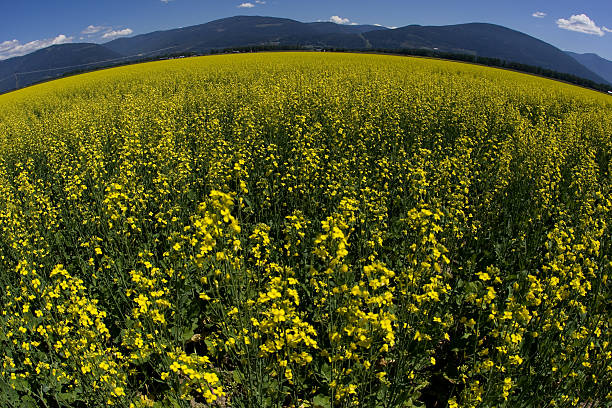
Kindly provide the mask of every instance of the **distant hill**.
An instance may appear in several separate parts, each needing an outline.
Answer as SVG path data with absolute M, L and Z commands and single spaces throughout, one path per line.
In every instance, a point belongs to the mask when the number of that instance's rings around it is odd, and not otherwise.
M 0 92 L 3 92 L 44 80 L 55 78 L 69 72 L 79 69 L 91 69 L 122 57 L 121 55 L 99 44 L 87 43 L 68 44 L 54 45 L 23 56 L 11 58 L 0 62 Z
M 480 23 L 465 24 L 442 26 L 424 26 L 412 25 L 382 32 L 369 32 L 364 35 L 374 48 L 421 48 L 436 49 L 442 51 L 477 55 L 541 67 L 586 78 L 599 83 L 606 82 L 602 77 L 591 71 L 559 49 L 545 42 L 518 31 L 513 30 L 499 25 Z
M 475 23 L 444 26 L 425 26 L 411 25 L 395 29 L 371 25 L 341 25 L 329 22 L 304 23 L 284 18 L 249 16 L 237 16 L 213 21 L 199 25 L 117 39 L 104 44 L 69 44 L 55 45 L 24 56 L 0 61 L 0 93 L 39 81 L 56 77 L 80 69 L 90 69 L 98 66 L 109 65 L 109 61 L 126 61 L 171 54 L 191 53 L 202 54 L 217 50 L 234 47 L 275 46 L 303 46 L 357 50 L 372 49 L 424 49 L 494 58 L 536 66 L 588 79 L 598 83 L 605 83 L 604 74 L 609 71 L 589 70 L 581 60 L 566 53 L 549 44 L 520 32 L 492 24 Z
M 593 72 L 605 79 L 608 83 L 612 84 L 612 61 L 603 58 L 598 55 L 593 53 L 589 53 L 581 54 L 566 51 L 567 54 L 571 56 L 583 65 Z
M 332 47 L 355 48 L 365 48 L 368 44 L 361 36 L 364 32 L 375 31 L 390 31 L 383 27 L 368 25 L 341 25 L 329 22 L 304 23 L 289 19 L 269 17 L 243 16 L 238 16 L 217 20 L 199 25 L 164 31 L 159 31 L 128 38 L 120 38 L 104 44 L 107 48 L 124 55 L 131 55 L 146 52 L 150 53 L 185 52 L 205 53 L 213 49 L 242 46 L 269 44 L 283 44 L 318 45 Z

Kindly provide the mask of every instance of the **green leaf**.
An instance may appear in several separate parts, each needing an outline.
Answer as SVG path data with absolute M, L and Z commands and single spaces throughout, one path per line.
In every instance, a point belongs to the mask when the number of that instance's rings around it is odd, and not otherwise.
M 331 401 L 329 396 L 320 395 L 316 395 L 313 399 L 313 408 L 331 408 Z
M 184 331 L 182 335 L 182 340 L 184 341 L 188 341 L 193 337 L 194 333 L 193 329 L 189 328 Z
M 72 391 L 73 392 L 66 392 L 57 394 L 56 398 L 59 403 L 63 403 L 70 404 L 78 400 L 78 396 L 76 392 Z
M 331 367 L 326 363 L 324 363 L 321 368 L 321 373 L 324 378 L 329 382 L 331 381 Z
M 416 401 L 411 398 L 407 400 L 404 403 L 403 407 L 406 408 L 424 408 L 425 406 L 424 404 L 419 401 Z
M 35 408 L 39 407 L 39 405 L 36 400 L 32 397 L 28 395 L 22 397 L 19 406 L 22 408 Z

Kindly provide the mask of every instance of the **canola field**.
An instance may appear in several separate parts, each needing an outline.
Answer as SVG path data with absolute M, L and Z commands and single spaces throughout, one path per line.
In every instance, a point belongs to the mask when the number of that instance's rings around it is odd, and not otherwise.
M 135 65 L 71 77 L 0 96 L 0 407 L 451 407 L 604 407 L 612 405 L 612 97 L 528 75 L 451 62 L 391 56 L 309 53 L 272 53 L 205 57 Z

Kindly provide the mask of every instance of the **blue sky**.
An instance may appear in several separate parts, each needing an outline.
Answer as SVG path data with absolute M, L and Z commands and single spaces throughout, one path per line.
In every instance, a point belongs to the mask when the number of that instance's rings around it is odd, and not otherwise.
M 438 25 L 478 22 L 494 23 L 521 31 L 550 43 L 562 49 L 581 53 L 594 52 L 612 61 L 612 0 L 583 1 L 553 0 L 542 1 L 448 0 L 379 0 L 375 1 L 355 0 L 236 0 L 34 0 L 19 1 L 0 0 L 0 60 L 23 54 L 56 43 L 89 41 L 101 43 L 119 37 L 204 23 L 215 19 L 237 15 L 255 15 L 284 17 L 306 22 L 332 19 L 341 23 L 378 24 L 391 27 L 398 27 L 411 24 Z

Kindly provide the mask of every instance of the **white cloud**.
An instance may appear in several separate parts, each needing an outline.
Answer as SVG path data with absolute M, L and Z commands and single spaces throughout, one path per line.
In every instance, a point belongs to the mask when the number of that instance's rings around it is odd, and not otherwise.
M 372 25 L 379 27 L 384 27 L 390 29 L 395 29 L 398 27 L 396 26 L 384 26 L 380 24 L 377 23 Z
M 246 3 L 242 3 L 236 7 L 240 8 L 252 8 L 256 6 L 254 4 L 249 2 L 244 2 Z
M 562 29 L 579 32 L 592 35 L 604 36 L 604 30 L 596 25 L 596 23 L 592 20 L 585 14 L 580 14 L 578 15 L 573 15 L 568 19 L 558 19 L 556 22 L 558 27 Z
M 351 21 L 347 18 L 343 18 L 336 15 L 332 16 L 331 16 L 329 20 L 330 21 L 337 24 L 349 24 L 350 22 Z
M 166 4 L 174 0 L 161 0 L 161 2 L 166 3 Z
M 98 33 L 101 31 L 108 29 L 110 27 L 89 25 L 89 26 L 84 29 L 81 33 L 81 34 L 90 35 Z
M 532 17 L 539 18 L 544 18 L 547 14 L 543 12 L 539 11 L 537 11 L 532 14 Z
M 129 28 L 127 28 L 120 30 L 116 30 L 110 31 L 106 33 L 101 37 L 104 39 L 110 39 L 118 37 L 131 35 L 133 32 L 133 30 Z
M 15 39 L 6 41 L 0 43 L 0 60 L 8 59 L 13 57 L 25 55 L 34 51 L 54 45 L 73 42 L 73 37 L 68 37 L 63 34 L 61 34 L 54 38 L 38 40 L 33 41 L 23 44 L 19 41 Z
M 258 4 L 262 5 L 266 4 L 266 1 L 260 0 L 255 0 L 255 3 Z
M 1 43 L 0 44 L 0 53 L 3 53 L 16 47 L 20 44 L 18 40 L 14 39 L 15 40 L 5 41 Z
M 603 31 L 612 33 L 612 29 L 610 29 L 604 26 L 601 27 Z

